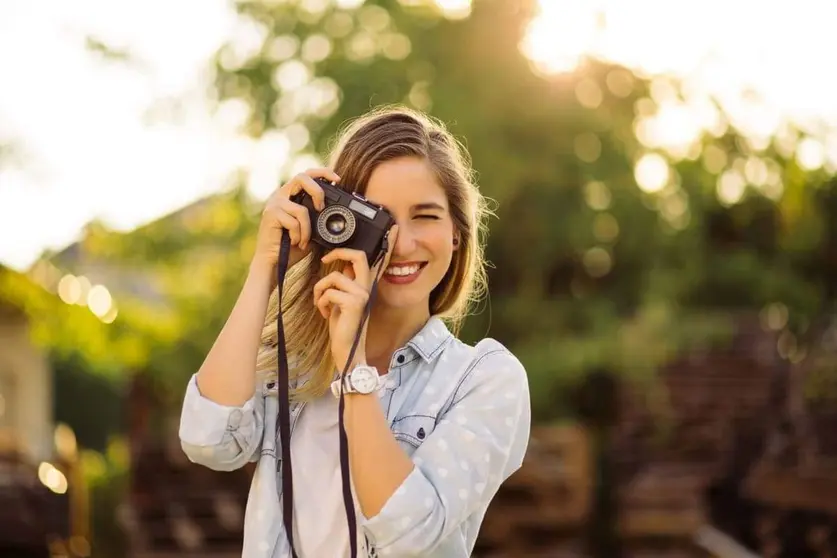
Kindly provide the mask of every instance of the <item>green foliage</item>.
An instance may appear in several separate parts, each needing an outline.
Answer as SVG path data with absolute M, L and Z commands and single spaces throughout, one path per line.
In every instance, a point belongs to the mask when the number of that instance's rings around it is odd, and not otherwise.
M 402 103 L 428 111 L 445 122 L 470 150 L 481 190 L 497 204 L 488 244 L 490 297 L 466 323 L 464 336 L 469 342 L 490 334 L 518 354 L 531 378 L 536 417 L 543 419 L 566 415 L 562 394 L 590 369 L 606 366 L 638 381 L 649 381 L 657 368 L 689 347 L 723 343 L 735 330 L 733 316 L 781 303 L 789 312 L 788 328 L 799 330 L 833 304 L 837 272 L 837 186 L 825 172 L 807 172 L 797 164 L 785 137 L 756 143 L 731 124 L 735 121 L 717 105 L 719 126 L 705 133 L 694 148 L 679 153 L 648 146 L 639 140 L 642 121 L 659 110 L 655 87 L 683 96 L 675 79 L 650 79 L 601 61 L 588 60 L 573 74 L 550 77 L 538 76 L 518 48 L 534 3 L 479 0 L 468 19 L 447 20 L 431 1 L 370 0 L 350 9 L 332 1 L 239 1 L 240 20 L 261 38 L 253 50 L 230 44 L 219 50 L 215 70 L 218 107 L 239 103 L 249 108 L 242 130 L 257 139 L 268 133 L 287 137 L 292 157 L 282 163 L 285 177 L 303 154 L 324 157 L 335 133 L 345 121 L 381 104 Z M 224 322 L 241 285 L 251 251 L 258 209 L 239 188 L 199 203 L 130 234 L 118 235 L 94 227 L 83 243 L 84 258 L 118 267 L 113 283 L 120 308 L 119 318 L 109 326 L 91 325 L 81 345 L 71 332 L 53 343 L 80 346 L 92 361 L 111 369 L 146 372 L 175 395 L 198 366 Z M 642 191 L 635 175 L 638 159 L 656 153 L 669 165 L 670 181 L 656 192 Z M 729 171 L 748 183 L 739 199 L 731 201 L 717 194 L 720 177 Z M 789 128 L 787 135 L 797 141 L 806 134 Z
M 356 9 L 339 9 L 334 2 L 316 3 L 323 9 L 308 13 L 309 2 L 239 2 L 241 18 L 258 22 L 268 31 L 263 48 L 250 58 L 233 60 L 226 48 L 220 52 L 217 81 L 220 101 L 242 98 L 253 110 L 245 129 L 255 136 L 303 122 L 311 141 L 298 149 L 323 155 L 341 123 L 378 104 L 403 103 L 424 109 L 445 121 L 470 149 L 482 191 L 499 203 L 488 246 L 490 299 L 466 325 L 465 337 L 471 340 L 490 334 L 510 346 L 526 365 L 534 388 L 536 413 L 542 417 L 561 415 L 557 395 L 589 369 L 605 365 L 637 379 L 649 379 L 657 367 L 690 346 L 721 343 L 735 331 L 731 315 L 781 301 L 800 324 L 814 317 L 831 298 L 826 271 L 820 264 L 831 209 L 817 199 L 834 190 L 831 184 L 814 187 L 826 177 L 802 171 L 778 139 L 756 148 L 718 107 L 721 129 L 704 135 L 698 150 L 680 156 L 667 154 L 674 178 L 661 192 L 646 195 L 637 186 L 634 171 L 637 159 L 649 150 L 634 134 L 639 117 L 658 110 L 649 93 L 652 83 L 621 68 L 590 60 L 574 75 L 545 78 L 534 73 L 518 48 L 533 4 L 486 0 L 475 3 L 471 18 L 447 21 L 427 1 L 412 9 L 397 2 L 367 2 Z M 747 176 L 765 160 L 764 168 L 777 174 L 784 191 L 777 196 L 769 187 L 770 178 L 756 179 L 739 202 L 723 205 L 715 194 L 719 171 L 735 169 Z M 298 102 L 300 97 L 324 82 L 339 90 L 339 101 L 317 107 Z M 407 37 L 412 49 L 402 61 L 388 59 L 388 38 L 397 32 Z M 290 88 L 281 78 L 282 72 L 295 65 L 307 69 L 309 84 Z M 308 49 L 324 36 L 331 45 L 329 56 L 319 60 Z M 582 102 L 581 86 L 601 96 L 600 103 Z M 720 153 L 727 164 L 710 172 L 710 157 Z M 275 45 L 303 45 L 277 58 Z M 356 47 L 370 37 L 376 39 L 359 56 Z
M 84 450 L 81 455 L 81 466 L 84 473 L 84 479 L 88 492 L 92 530 L 92 547 L 98 556 L 125 556 L 127 549 L 127 541 L 126 534 L 120 522 L 120 513 L 114 513 L 125 505 L 130 479 L 128 447 L 124 439 L 116 437 L 111 439 L 103 452 Z

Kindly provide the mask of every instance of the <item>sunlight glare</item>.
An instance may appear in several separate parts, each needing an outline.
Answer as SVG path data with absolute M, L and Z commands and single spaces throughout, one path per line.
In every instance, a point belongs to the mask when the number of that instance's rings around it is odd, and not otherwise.
M 364 0 L 336 0 L 336 6 L 341 9 L 348 10 L 352 10 L 357 8 L 364 4 Z
M 661 191 L 668 183 L 670 179 L 670 169 L 668 163 L 660 154 L 654 153 L 647 153 L 640 158 L 636 164 L 634 172 L 636 182 L 642 191 L 649 193 L 655 193 Z
M 642 120 L 637 125 L 636 134 L 639 141 L 649 148 L 664 148 L 677 158 L 685 158 L 693 145 L 697 142 L 706 126 L 700 119 L 700 115 L 686 105 L 679 103 L 666 101 L 660 105 L 656 115 Z
M 113 305 L 113 300 L 111 295 L 107 288 L 102 285 L 94 285 L 91 289 L 88 295 L 88 306 L 92 313 L 101 318 L 107 315 L 110 311 Z
M 801 168 L 807 171 L 811 171 L 819 169 L 825 164 L 826 158 L 826 154 L 824 146 L 817 140 L 810 138 L 806 138 L 801 141 L 797 147 L 796 159 Z
M 588 53 L 593 46 L 597 32 L 596 15 L 591 9 L 591 4 L 560 0 L 540 0 L 538 14 L 532 21 L 520 49 L 530 60 L 537 71 L 547 74 L 569 72 L 576 68 L 584 54 Z
M 62 301 L 68 304 L 75 304 L 81 299 L 82 293 L 82 288 L 78 278 L 71 274 L 67 274 L 58 282 L 58 294 Z
M 468 17 L 471 12 L 471 0 L 435 0 L 436 5 L 439 7 L 445 17 L 449 19 L 463 19 Z
M 38 477 L 41 483 L 53 492 L 59 494 L 65 494 L 68 488 L 68 484 L 66 476 L 52 464 L 47 462 L 43 462 L 39 465 L 38 472 Z
M 747 184 L 743 176 L 736 169 L 729 169 L 722 174 L 718 179 L 717 184 L 717 195 L 718 199 L 723 205 L 728 206 L 734 205 L 740 201 L 745 193 Z
M 826 98 L 834 99 L 830 74 L 820 69 L 830 65 L 829 24 L 837 15 L 837 5 L 816 0 L 796 0 L 790 8 L 787 2 L 762 3 L 755 0 L 707 0 L 701 3 L 659 0 L 592 0 L 578 3 L 565 0 L 537 0 L 537 11 L 518 47 L 538 74 L 550 75 L 575 72 L 586 57 L 625 67 L 644 78 L 654 78 L 653 100 L 675 102 L 664 89 L 657 88 L 660 75 L 679 83 L 686 98 L 683 104 L 662 119 L 637 125 L 644 143 L 682 155 L 691 136 L 704 130 L 717 138 L 727 129 L 727 123 L 719 119 L 707 99 L 716 100 L 756 151 L 764 149 L 786 120 L 796 122 L 812 133 L 823 129 L 816 124 L 824 122 L 832 129 L 837 128 L 837 106 Z M 800 156 L 802 166 L 831 166 L 831 158 L 810 145 Z M 623 97 L 630 92 L 630 84 L 622 84 L 615 73 L 606 80 L 609 91 Z M 594 96 L 582 98 L 594 105 Z
M 250 18 L 242 17 L 237 19 L 234 25 L 232 39 L 227 47 L 221 51 L 220 62 L 225 69 L 234 70 L 242 67 L 249 61 L 258 54 L 270 32 L 265 25 Z
M 265 199 L 274 192 L 280 183 L 283 167 L 291 155 L 291 143 L 286 133 L 273 130 L 267 132 L 258 140 L 253 140 L 253 147 L 250 152 L 248 188 L 257 199 Z

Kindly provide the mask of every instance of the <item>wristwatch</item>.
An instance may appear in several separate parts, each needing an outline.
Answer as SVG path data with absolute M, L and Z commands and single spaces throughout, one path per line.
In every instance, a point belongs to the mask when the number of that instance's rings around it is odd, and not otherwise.
M 378 390 L 383 384 L 376 368 L 366 365 L 361 364 L 354 367 L 343 379 L 343 394 L 369 394 Z M 339 398 L 340 394 L 340 379 L 332 381 L 331 388 L 332 392 L 335 397 Z

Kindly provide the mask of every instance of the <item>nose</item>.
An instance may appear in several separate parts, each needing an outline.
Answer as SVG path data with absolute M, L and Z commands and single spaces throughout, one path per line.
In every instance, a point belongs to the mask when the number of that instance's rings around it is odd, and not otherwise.
M 403 225 L 399 222 L 398 227 L 398 232 L 395 245 L 393 249 L 393 256 L 401 258 L 408 256 L 415 250 L 416 244 L 416 239 L 414 234 L 409 225 Z

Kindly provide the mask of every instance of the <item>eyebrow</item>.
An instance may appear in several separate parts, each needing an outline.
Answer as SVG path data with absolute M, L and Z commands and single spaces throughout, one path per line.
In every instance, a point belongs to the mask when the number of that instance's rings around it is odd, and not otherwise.
M 414 212 L 430 210 L 435 210 L 444 211 L 445 207 L 438 203 L 434 202 L 429 202 L 425 203 L 415 204 L 412 208 Z
M 416 204 L 411 207 L 411 212 L 429 211 L 433 210 L 445 212 L 446 208 L 444 206 L 436 202 L 425 202 L 423 203 Z M 381 204 L 381 206 L 392 214 L 392 209 L 385 205 Z

